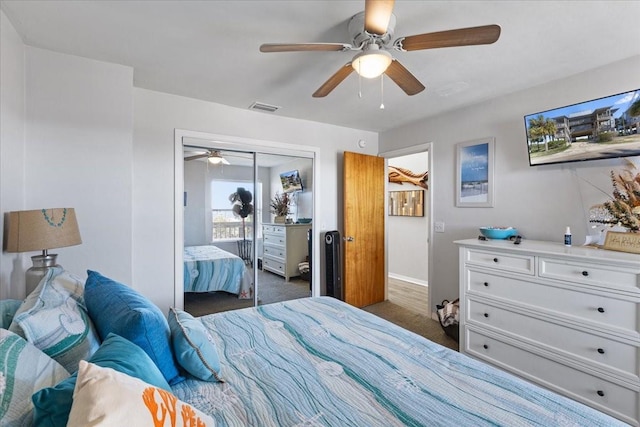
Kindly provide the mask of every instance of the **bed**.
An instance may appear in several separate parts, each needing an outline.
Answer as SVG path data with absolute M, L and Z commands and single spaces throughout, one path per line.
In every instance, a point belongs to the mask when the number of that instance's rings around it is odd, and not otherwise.
M 0 300 L 0 355 L 0 425 L 21 426 L 84 427 L 88 425 L 152 425 L 195 426 L 385 426 L 617 426 L 626 424 L 588 407 L 437 344 L 364 311 L 330 297 L 311 297 L 197 317 L 172 307 L 167 315 L 132 287 L 89 270 L 86 282 L 55 266 L 24 301 Z
M 223 291 L 237 295 L 241 299 L 248 299 L 253 298 L 252 280 L 244 261 L 236 255 L 212 245 L 188 246 L 184 248 L 184 292 L 208 292 Z
M 626 425 L 600 412 L 432 342 L 366 312 L 329 297 L 313 297 L 199 317 L 217 345 L 224 383 L 212 383 L 189 379 L 175 385 L 172 390 L 177 397 L 212 416 L 218 426 L 398 426 L 402 425 L 455 426 L 607 426 Z

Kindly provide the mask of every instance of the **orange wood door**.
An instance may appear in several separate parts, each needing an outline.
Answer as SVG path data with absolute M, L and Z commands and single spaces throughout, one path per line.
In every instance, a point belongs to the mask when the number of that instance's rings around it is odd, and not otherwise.
M 385 293 L 385 254 L 384 227 L 385 181 L 384 158 L 350 152 L 344 152 L 344 238 L 342 243 L 344 256 L 343 285 L 345 302 L 358 307 L 362 307 L 384 301 Z

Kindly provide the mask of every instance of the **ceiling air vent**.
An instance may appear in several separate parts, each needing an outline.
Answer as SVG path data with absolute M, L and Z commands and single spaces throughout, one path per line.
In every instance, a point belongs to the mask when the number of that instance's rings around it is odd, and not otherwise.
M 258 111 L 269 112 L 273 113 L 274 112 L 281 108 L 281 107 L 276 106 L 258 102 L 253 102 L 249 107 L 250 110 L 254 110 Z

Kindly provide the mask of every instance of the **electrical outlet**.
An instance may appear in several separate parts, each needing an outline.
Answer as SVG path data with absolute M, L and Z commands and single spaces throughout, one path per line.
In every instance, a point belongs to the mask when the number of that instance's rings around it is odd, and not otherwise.
M 435 232 L 442 233 L 444 233 L 445 229 L 445 223 L 443 222 L 435 222 Z

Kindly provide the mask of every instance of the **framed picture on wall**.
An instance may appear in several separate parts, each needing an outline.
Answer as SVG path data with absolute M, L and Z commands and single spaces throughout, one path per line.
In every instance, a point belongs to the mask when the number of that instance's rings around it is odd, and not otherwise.
M 389 201 L 388 203 L 390 216 L 409 216 L 424 217 L 424 190 L 415 190 L 411 191 L 389 191 Z
M 494 149 L 495 141 L 493 137 L 477 140 L 459 143 L 456 146 L 456 192 L 455 199 L 457 207 L 493 207 L 494 195 Z

